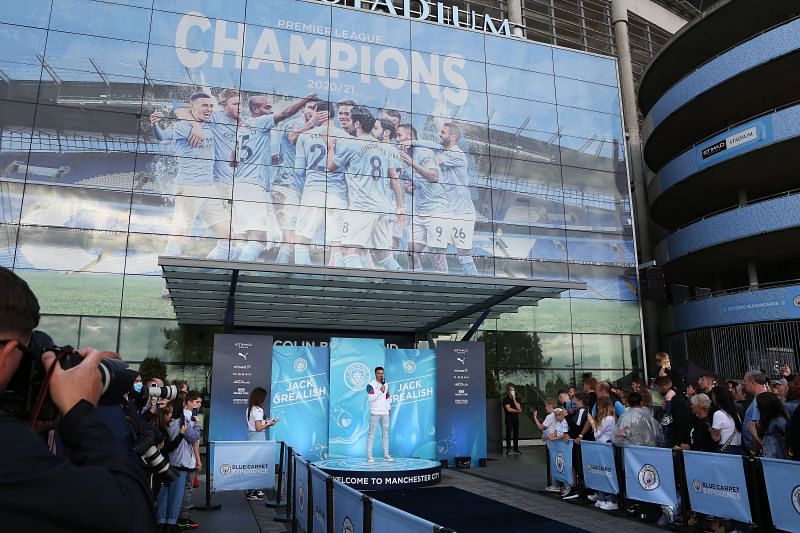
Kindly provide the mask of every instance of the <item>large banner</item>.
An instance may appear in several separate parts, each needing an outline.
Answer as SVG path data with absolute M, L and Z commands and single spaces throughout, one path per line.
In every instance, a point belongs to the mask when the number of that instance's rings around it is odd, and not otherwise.
M 677 497 L 672 454 L 672 449 L 637 446 L 627 446 L 623 450 L 627 498 L 640 501 L 673 506 L 677 506 Z
M 329 427 L 329 457 L 367 457 L 366 443 L 368 430 L 369 414 L 368 398 L 366 388 L 370 381 L 374 379 L 374 368 L 385 364 L 385 348 L 383 339 L 332 338 L 330 349 L 330 404 Z M 380 451 L 378 457 L 382 456 L 380 432 L 378 430 L 374 444 Z M 387 382 L 391 392 L 391 383 Z
M 477 466 L 480 458 L 487 458 L 486 412 L 485 367 L 485 344 L 475 342 L 443 342 L 437 343 L 437 377 L 436 381 L 437 401 L 436 417 L 437 437 L 437 458 L 455 464 L 455 456 L 471 456 L 472 466 Z
M 313 347 L 273 346 L 272 377 L 271 417 L 280 417 L 279 423 L 270 429 L 272 438 L 284 441 L 306 459 L 313 462 L 327 458 L 328 441 L 329 385 L 329 348 Z
M 328 520 L 327 509 L 327 500 L 326 479 L 330 476 L 313 466 L 310 468 L 311 474 L 312 511 L 313 515 L 312 531 L 315 533 L 327 532 L 327 524 Z
M 772 520 L 775 527 L 781 530 L 793 532 L 800 532 L 800 462 L 784 460 L 761 458 Z
M 573 444 L 572 439 L 566 442 L 561 439 L 556 441 L 548 441 L 547 443 L 549 458 L 551 478 L 556 481 L 561 481 L 571 485 L 574 481 L 572 467 L 572 454 Z
M 363 502 L 364 495 L 352 488 L 340 482 L 334 481 L 334 533 L 363 533 L 364 529 L 363 518 L 364 511 Z
M 750 523 L 752 519 L 742 456 L 690 451 L 683 451 L 685 479 L 688 485 L 689 500 L 693 511 L 724 518 Z
M 610 443 L 604 443 L 588 441 L 583 441 L 580 445 L 582 457 L 583 473 L 585 485 L 589 488 L 613 494 L 619 494 L 619 485 L 615 463 L 613 445 Z
M 390 387 L 391 402 L 390 433 L 390 452 L 397 457 L 413 457 L 434 460 L 436 457 L 436 352 L 432 350 L 386 350 L 385 375 Z M 376 446 L 372 453 L 382 453 L 381 449 Z
M 294 499 L 294 511 L 297 525 L 300 532 L 308 530 L 310 484 L 309 473 L 309 464 L 298 456 L 294 456 L 294 472 L 295 476 Z
M 270 398 L 273 340 L 272 336 L 217 334 L 214 338 L 211 397 L 213 404 L 210 421 L 209 441 L 247 441 L 247 417 L 246 412 L 250 394 L 255 387 L 265 388 Z M 267 405 L 264 412 L 268 411 Z
M 276 458 L 279 447 L 275 441 L 257 442 L 252 441 L 234 442 L 217 441 L 212 445 L 213 455 L 213 472 L 212 485 L 214 490 L 261 489 L 265 488 L 270 489 L 274 486 L 276 470 Z

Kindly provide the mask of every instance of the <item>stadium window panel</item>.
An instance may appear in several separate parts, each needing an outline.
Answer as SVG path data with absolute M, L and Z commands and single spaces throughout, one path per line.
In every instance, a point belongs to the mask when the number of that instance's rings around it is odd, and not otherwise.
M 524 130 L 533 130 L 543 132 L 557 133 L 559 124 L 555 105 L 523 99 L 490 94 L 488 94 L 488 110 L 490 127 L 495 126 L 504 126 L 507 131 L 514 132 Z
M 611 58 L 601 57 L 563 49 L 555 48 L 553 54 L 555 69 L 555 75 L 564 77 L 577 79 L 616 87 L 618 83 L 616 62 Z
M 41 63 L 37 56 L 44 56 L 45 42 L 47 35 L 45 30 L 27 27 L 4 24 L 0 24 L 0 57 L 2 57 L 3 72 L 12 82 L 33 81 L 40 79 Z
M 231 53 L 242 57 L 245 31 L 244 25 L 230 22 L 213 20 L 201 13 L 181 14 L 161 11 L 154 13 L 149 36 L 150 45 L 157 45 L 175 47 L 178 55 L 187 68 L 196 68 L 205 63 L 211 64 L 212 55 L 215 51 L 221 54 Z M 219 30 L 219 46 L 215 46 Z
M 31 148 L 32 132 L 36 109 L 35 104 L 31 104 L 0 99 L 0 114 L 3 118 L 4 123 L 0 135 L 0 152 L 4 161 L 12 162 L 16 161 L 24 165 L 27 161 L 28 153 Z M 5 162 L 6 167 L 3 171 L 4 177 L 19 178 L 20 167 L 8 169 Z M 24 174 L 24 167 L 21 172 Z
M 479 62 L 484 62 L 484 35 L 478 32 L 464 31 L 432 24 L 413 23 L 411 27 L 411 48 L 415 50 L 435 53 L 444 56 L 460 57 Z
M 18 229 L 18 225 L 14 224 L 0 223 L 0 266 L 7 268 L 13 268 L 15 255 Z M 0 182 L 0 186 L 5 185 Z
M 121 274 L 69 271 L 64 271 L 83 261 L 83 254 L 63 247 L 54 246 L 50 253 L 62 261 L 62 269 L 51 268 L 49 261 L 39 261 L 38 255 L 30 257 L 26 260 L 34 262 L 34 269 L 15 268 L 15 272 L 27 282 L 38 298 L 42 314 L 73 315 L 118 316 L 121 302 L 123 279 Z
M 497 192 L 508 192 L 523 197 L 530 197 L 544 201 L 554 202 L 554 206 L 563 202 L 563 192 L 561 170 L 559 165 L 548 163 L 541 163 L 497 157 L 491 157 L 491 187 Z
M 483 127 L 488 122 L 487 107 L 487 94 L 473 90 L 469 91 L 453 89 L 448 87 L 428 86 L 427 89 L 421 88 L 419 93 L 412 96 L 413 110 L 415 114 L 427 115 L 446 120 L 464 121 L 479 124 Z
M 139 127 L 139 116 L 134 113 L 98 110 L 89 108 L 83 109 L 68 106 L 48 105 L 40 103 L 37 108 L 36 119 L 31 147 L 31 151 L 47 152 L 58 151 L 111 152 L 136 152 Z
M 74 346 L 78 348 L 95 347 L 102 350 L 117 351 L 117 343 L 119 328 L 119 318 L 109 318 L 93 316 L 83 316 L 80 321 L 80 329 L 78 343 Z
M 280 70 L 275 70 L 275 64 L 262 63 L 256 70 L 244 69 L 241 74 L 241 90 L 248 94 L 271 95 L 278 101 L 299 99 L 313 93 L 319 98 L 325 100 L 329 99 L 329 84 L 330 79 L 328 71 L 322 68 L 293 65 L 288 65 L 286 69 L 280 66 Z
M 411 22 L 406 19 L 387 16 L 378 16 L 374 13 L 334 8 L 332 14 L 332 22 L 333 38 L 340 37 L 370 44 L 389 45 L 404 49 L 410 49 Z
M 620 210 L 629 197 L 628 191 L 627 176 L 623 173 L 615 173 L 574 167 L 562 166 L 563 181 L 565 189 L 565 202 L 572 205 L 580 205 L 586 208 L 595 208 L 615 212 Z
M 565 234 L 563 230 L 551 227 L 536 227 L 537 223 L 532 221 L 527 223 L 519 218 L 525 215 L 514 217 L 514 210 L 519 204 L 515 204 L 512 208 L 505 213 L 503 221 L 497 223 L 498 231 L 502 233 L 498 239 L 498 247 L 501 240 L 509 250 L 516 250 L 514 257 L 535 261 L 563 262 L 567 260 L 567 255 L 565 243 Z M 496 206 L 496 213 L 502 207 Z
M 560 153 L 559 138 L 557 134 L 532 130 L 526 130 L 505 126 L 490 126 L 489 135 L 490 142 L 489 151 L 492 158 L 511 159 L 528 162 L 547 163 L 557 165 L 561 162 Z
M 486 64 L 487 92 L 502 95 L 548 103 L 556 103 L 554 77 L 550 75 L 527 71 L 516 68 Z
M 15 263 L 29 263 L 38 270 L 51 270 L 71 272 L 121 274 L 124 269 L 126 242 L 127 238 L 124 232 L 27 226 L 20 226 L 16 258 Z
M 76 316 L 42 315 L 37 330 L 44 332 L 50 336 L 58 346 L 70 345 L 78 348 L 80 329 L 80 325 L 81 317 Z M 99 349 L 104 349 L 113 350 L 113 346 L 105 347 L 99 347 Z M 113 344 L 116 347 L 116 338 Z
M 623 363 L 625 369 L 642 369 L 643 353 L 642 339 L 640 335 L 622 335 L 623 353 Z
M 11 224 L 18 224 L 21 210 L 24 184 L 21 180 L 7 180 L 5 179 L 0 181 L 0 223 L 4 226 Z
M 113 191 L 61 185 L 38 185 L 28 182 L 25 192 L 25 201 L 22 209 L 21 224 L 35 226 L 45 226 L 108 231 L 127 231 L 131 196 L 129 191 Z
M 553 75 L 553 61 L 552 48 L 527 41 L 497 37 L 486 35 L 486 62 L 492 64 L 534 71 L 546 74 Z
M 158 256 L 163 253 L 167 245 L 170 236 L 145 233 L 129 233 L 128 245 L 125 268 L 125 274 L 160 276 L 162 272 L 158 264 Z
M 72 76 L 77 76 L 76 72 L 93 73 L 92 77 L 88 76 L 80 80 L 93 81 L 107 90 L 106 81 L 114 83 L 130 83 L 130 79 L 138 79 L 138 83 L 142 82 L 144 73 L 142 65 L 146 62 L 148 52 L 146 43 L 139 43 L 110 38 L 51 31 L 48 36 L 47 49 L 45 61 L 65 82 L 73 81 Z
M 130 226 L 132 232 L 138 232 L 162 235 L 174 235 L 190 237 L 208 237 L 212 240 L 229 238 L 231 206 L 228 200 L 204 196 L 178 195 L 144 193 L 133 195 Z M 177 185 L 176 190 L 186 193 L 203 193 L 211 187 Z M 192 253 L 193 257 L 198 253 Z
M 166 346 L 169 340 L 179 329 L 177 322 L 170 320 L 147 320 L 122 318 L 120 322 L 119 341 L 119 352 L 126 361 L 141 361 L 148 357 L 156 357 L 163 360 L 168 360 L 169 350 Z M 130 276 L 126 278 L 126 283 L 130 280 Z
M 119 38 L 130 41 L 147 42 L 151 23 L 151 10 L 142 8 L 111 4 L 92 0 L 60 0 L 53 3 L 52 12 L 50 19 L 50 29 L 82 34 Z
M 142 276 L 127 274 L 125 278 L 124 292 L 122 296 L 121 313 L 118 309 L 116 313 L 124 317 L 130 317 L 174 319 L 175 315 L 170 298 L 163 297 L 166 282 L 159 276 Z M 126 320 L 123 319 L 120 334 L 120 352 L 127 358 L 129 351 L 127 347 L 131 345 L 134 337 L 133 333 L 140 330 L 133 328 L 126 328 Z M 165 344 L 161 336 L 156 335 L 141 336 L 142 342 L 147 339 L 147 346 L 155 351 L 154 343 Z M 157 351 L 152 355 L 158 355 Z
M 625 166 L 624 145 L 613 140 L 597 139 L 588 139 L 563 135 L 559 139 L 562 165 L 610 172 L 625 173 Z
M 565 281 L 569 279 L 568 264 L 564 261 L 536 260 L 532 260 L 532 279 L 555 281 Z
M 565 135 L 595 139 L 623 144 L 621 117 L 618 115 L 585 110 L 571 107 L 558 106 L 558 124 L 560 133 Z
M 566 243 L 569 262 L 586 265 L 609 265 L 629 267 L 635 266 L 635 259 L 632 249 L 627 248 L 621 235 L 598 233 L 591 231 L 572 231 L 568 230 Z M 568 226 L 573 226 L 572 213 L 567 212 Z M 581 221 L 584 223 L 589 221 Z
M 578 367 L 577 371 L 579 374 L 579 379 L 586 377 L 594 377 L 599 381 L 608 381 L 614 384 L 625 377 L 626 372 L 622 368 L 616 369 L 595 368 L 583 367 Z
M 617 88 L 604 85 L 566 78 L 556 77 L 555 82 L 557 101 L 560 105 L 574 106 L 586 109 L 619 115 L 621 114 L 620 107 L 619 92 Z
M 412 66 L 412 55 L 408 49 L 395 47 L 393 41 L 383 42 L 384 45 L 372 43 L 359 43 L 349 39 L 330 38 L 327 67 L 333 72 L 333 79 L 340 72 L 346 71 L 359 73 L 365 78 L 369 76 L 379 76 L 395 80 L 399 86 L 399 80 L 412 80 L 413 65 L 419 65 L 415 62 Z M 315 42 L 307 43 L 308 39 L 305 37 L 306 47 L 323 45 Z
M 249 9 L 247 13 L 247 21 L 249 25 L 259 25 L 272 28 L 282 28 L 298 33 L 312 33 L 324 36 L 331 26 L 331 8 L 321 3 L 290 0 L 282 0 L 278 1 L 270 1 L 269 8 L 259 9 Z M 211 0 L 214 4 L 217 0 Z
M 207 91 L 218 92 L 225 88 L 240 88 L 241 69 L 237 63 L 237 56 L 232 53 L 220 54 L 220 64 L 219 68 L 190 69 L 181 63 L 176 48 L 169 46 L 162 46 L 151 44 L 148 51 L 146 83 L 153 88 L 157 99 L 176 106 L 181 106 L 180 100 L 186 101 L 193 93 Z
M 444 116 L 438 116 L 414 113 L 410 117 L 410 123 L 415 127 L 420 141 L 426 141 L 418 144 L 433 149 L 437 155 L 453 152 L 463 152 L 466 156 L 471 174 L 477 174 L 479 168 L 484 169 L 484 173 L 488 171 L 489 133 L 486 122 L 471 122 Z M 452 134 L 448 124 L 454 124 L 460 131 L 460 137 L 457 142 L 458 149 L 449 146 L 446 150 L 442 144 L 444 138 Z
M 581 298 L 571 298 L 572 324 L 572 330 L 577 333 L 593 333 L 635 335 L 640 334 L 641 326 L 639 318 L 640 311 L 638 302 Z
M 8 2 L 4 3 L 3 8 L 0 12 L 0 22 L 42 28 L 47 28 L 49 23 L 52 0 L 30 0 L 25 2 Z
M 199 12 L 210 18 L 216 18 L 228 21 L 244 21 L 246 0 L 227 0 L 223 4 L 216 0 L 135 0 L 139 2 L 146 2 L 148 7 L 152 4 L 153 9 L 160 11 L 165 11 L 183 14 Z M 276 5 L 284 2 L 271 2 L 268 9 L 262 9 L 262 11 L 271 11 Z M 118 0 L 121 1 L 130 2 L 130 0 Z M 155 16 L 161 16 L 157 12 Z
M 365 84 L 360 74 L 353 72 L 331 72 L 329 83 L 327 79 L 320 85 L 315 83 L 313 86 L 314 90 L 330 90 L 330 99 L 335 102 L 339 102 L 347 100 L 354 101 L 359 105 L 366 106 L 374 110 L 387 109 L 392 109 L 407 113 L 412 110 L 412 85 L 407 81 L 374 75 L 370 76 Z M 312 86 L 309 82 L 307 86 Z

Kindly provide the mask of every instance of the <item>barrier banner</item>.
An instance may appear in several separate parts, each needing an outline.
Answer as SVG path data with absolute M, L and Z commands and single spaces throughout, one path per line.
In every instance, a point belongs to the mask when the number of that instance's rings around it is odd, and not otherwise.
M 583 473 L 585 485 L 590 488 L 612 494 L 619 494 L 619 483 L 615 464 L 613 444 L 609 443 L 604 443 L 589 441 L 585 441 L 580 444 L 583 467 Z
M 309 477 L 308 474 L 308 463 L 296 455 L 294 459 L 295 463 L 294 467 L 295 477 L 294 502 L 295 517 L 297 524 L 298 530 L 302 532 L 307 530 L 308 518 Z
M 366 446 L 369 418 L 368 398 L 366 388 L 370 381 L 374 379 L 374 367 L 385 366 L 385 348 L 383 339 L 332 338 L 330 348 L 330 401 L 328 458 L 359 457 L 366 457 L 367 453 Z M 383 455 L 380 434 L 377 430 L 374 445 L 380 450 L 379 456 Z M 391 377 L 387 377 L 387 382 L 391 394 L 392 388 Z
M 485 369 L 485 344 L 478 342 L 443 342 L 437 343 L 437 369 L 436 378 L 437 404 L 436 415 L 437 437 L 437 459 L 454 464 L 456 456 L 470 456 L 472 466 L 477 466 L 479 459 L 487 457 Z
M 374 499 L 372 501 L 372 531 L 390 531 L 393 533 L 430 533 L 434 530 L 435 524 L 429 521 L 406 512 Z
M 334 498 L 334 533 L 361 533 L 364 531 L 363 518 L 363 495 L 359 492 L 341 483 L 334 480 L 333 496 Z
M 742 456 L 739 456 L 691 451 L 683 451 L 684 470 L 691 508 L 694 511 L 722 518 L 726 518 L 751 523 L 752 520 Z
M 800 532 L 800 462 L 795 461 L 761 458 L 770 509 L 774 526 L 778 529 L 791 532 Z
M 628 446 L 623 449 L 626 486 L 626 495 L 629 499 L 665 505 L 677 506 L 677 497 L 671 449 L 650 447 Z
M 270 410 L 270 417 L 280 417 L 279 423 L 270 429 L 272 438 L 284 441 L 307 460 L 312 461 L 327 459 L 328 438 L 329 382 L 329 353 L 327 347 L 310 347 L 274 346 L 272 360 L 272 390 Z
M 312 509 L 313 519 L 312 531 L 316 533 L 327 532 L 327 501 L 326 480 L 329 476 L 316 467 L 312 465 L 310 470 L 311 474 Z
M 247 437 L 247 428 L 246 411 L 250 393 L 256 387 L 266 388 L 269 399 L 271 384 L 271 363 L 273 336 L 216 334 L 214 338 L 214 346 L 212 372 L 211 394 L 213 409 L 210 421 L 209 441 L 245 441 Z
M 398 457 L 413 457 L 432 460 L 436 459 L 436 352 L 432 350 L 401 349 L 397 350 L 386 350 L 385 373 L 387 380 L 390 384 L 391 404 L 390 429 L 390 453 Z M 382 449 L 377 437 L 373 452 L 377 456 L 382 455 Z
M 212 449 L 214 470 L 213 483 L 213 489 L 221 491 L 243 489 L 270 488 L 274 486 L 276 470 L 276 459 L 280 446 L 274 441 L 259 442 L 251 441 L 222 441 L 214 443 Z
M 573 441 L 556 440 L 547 442 L 548 452 L 550 460 L 550 464 L 551 476 L 554 481 L 561 481 L 571 485 L 573 483 L 572 460 L 572 455 Z

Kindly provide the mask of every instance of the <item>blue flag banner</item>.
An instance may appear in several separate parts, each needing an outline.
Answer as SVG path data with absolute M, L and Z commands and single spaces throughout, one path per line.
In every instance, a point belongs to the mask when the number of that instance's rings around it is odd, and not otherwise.
M 430 533 L 434 530 L 435 524 L 427 520 L 423 519 L 374 499 L 372 501 L 372 531 L 390 531 L 393 533 Z
M 270 429 L 272 438 L 284 441 L 303 457 L 312 462 L 327 458 L 328 439 L 329 383 L 329 353 L 327 347 L 310 347 L 274 346 L 272 360 L 272 381 L 270 417 L 280 417 L 279 423 Z
M 584 481 L 587 487 L 597 490 L 612 494 L 619 494 L 619 485 L 615 463 L 613 445 L 610 443 L 604 443 L 589 441 L 585 441 L 580 444 L 582 460 Z
M 295 516 L 297 524 L 298 530 L 302 532 L 307 531 L 308 521 L 309 478 L 308 470 L 308 463 L 298 456 L 295 456 L 294 475 L 295 473 L 294 504 Z
M 210 421 L 209 441 L 243 441 L 247 439 L 247 417 L 246 413 L 250 392 L 258 386 L 267 390 L 267 397 L 270 398 L 272 345 L 273 340 L 272 336 L 219 334 L 214 336 L 214 351 L 213 355 L 211 396 L 213 404 Z
M 550 466 L 551 476 L 554 481 L 561 481 L 571 485 L 573 483 L 572 460 L 572 452 L 573 444 L 572 440 L 565 442 L 563 440 L 547 441 Z
M 334 503 L 334 533 L 361 533 L 364 531 L 363 518 L 363 494 L 339 482 L 334 480 L 334 487 L 333 491 Z
M 385 373 L 391 397 L 390 436 L 390 452 L 399 457 L 412 457 L 432 460 L 436 459 L 436 352 L 432 350 L 401 349 L 397 350 L 386 350 Z M 376 436 L 373 452 L 377 456 L 382 455 L 382 448 Z
M 472 466 L 478 466 L 479 459 L 487 457 L 485 366 L 485 344 L 478 342 L 443 342 L 437 343 L 437 363 L 436 384 L 437 402 L 436 417 L 437 439 L 437 460 L 447 460 L 452 466 L 457 456 L 470 456 Z
M 276 459 L 279 449 L 278 443 L 271 441 L 263 441 L 259 442 L 251 441 L 218 441 L 212 448 L 214 468 L 212 482 L 213 489 L 221 491 L 230 490 L 271 488 L 274 486 L 276 470 Z
M 327 502 L 326 479 L 330 476 L 312 465 L 310 470 L 311 474 L 312 501 L 313 515 L 313 522 L 312 531 L 317 532 L 327 532 Z
M 800 462 L 784 460 L 761 458 L 770 509 L 774 526 L 778 529 L 791 532 L 800 532 Z
M 673 506 L 677 506 L 677 498 L 671 449 L 650 447 L 628 446 L 623 449 L 626 486 L 626 496 L 631 499 L 640 501 Z
M 328 456 L 332 458 L 353 457 L 366 457 L 367 453 L 366 446 L 369 417 L 368 398 L 366 388 L 370 381 L 374 379 L 374 367 L 385 366 L 385 348 L 383 339 L 332 338 L 330 348 L 330 392 L 329 443 Z M 374 442 L 382 457 L 382 445 L 379 430 Z M 387 382 L 391 390 L 391 383 Z
M 727 518 L 749 523 L 752 521 L 742 456 L 690 451 L 683 451 L 684 469 L 691 508 L 694 511 L 722 518 Z

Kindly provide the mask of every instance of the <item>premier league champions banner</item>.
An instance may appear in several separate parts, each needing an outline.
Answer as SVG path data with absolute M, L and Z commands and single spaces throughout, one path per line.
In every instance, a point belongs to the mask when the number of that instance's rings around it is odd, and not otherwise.
M 689 500 L 693 511 L 749 523 L 752 521 L 742 456 L 687 451 L 683 451 L 685 477 L 688 485 Z
M 485 369 L 485 347 L 484 343 L 462 342 L 443 342 L 437 343 L 437 376 L 436 380 L 437 402 L 436 418 L 437 436 L 437 459 L 454 464 L 456 456 L 471 456 L 472 466 L 477 466 L 479 458 L 487 458 L 486 412 Z
M 369 408 L 366 388 L 370 381 L 374 379 L 374 368 L 385 364 L 385 348 L 383 339 L 332 338 L 330 348 L 330 386 L 329 447 L 328 454 L 330 458 L 353 457 L 367 457 L 366 445 L 369 419 Z M 373 444 L 379 448 L 379 456 L 383 455 L 379 430 Z
M 329 350 L 323 347 L 274 346 L 272 364 L 272 389 L 270 411 L 270 417 L 280 417 L 280 422 L 270 430 L 273 439 L 285 441 L 298 453 L 308 460 L 315 461 L 326 459 L 328 446 L 329 380 Z
M 270 398 L 272 346 L 273 340 L 272 336 L 248 335 L 233 335 L 222 334 L 215 335 L 214 344 L 211 395 L 213 406 L 210 421 L 209 441 L 246 441 L 248 434 L 246 412 L 250 394 L 254 388 L 261 387 L 267 390 L 267 398 Z
M 650 447 L 628 446 L 623 451 L 626 487 L 626 494 L 629 499 L 671 506 L 677 506 L 677 497 L 672 455 L 672 449 Z
M 761 458 L 770 509 L 774 526 L 778 529 L 793 532 L 800 532 L 800 463 L 795 461 Z
M 580 446 L 582 456 L 583 472 L 584 480 L 587 487 L 612 494 L 619 494 L 619 485 L 614 458 L 614 452 L 612 444 L 588 441 L 583 441 Z
M 430 350 L 400 349 L 402 350 L 386 350 L 385 373 L 391 397 L 390 440 L 390 452 L 397 457 L 411 457 L 436 460 L 436 351 Z

